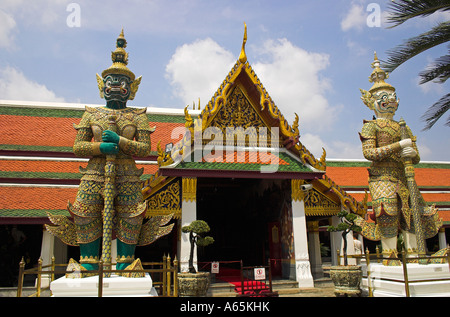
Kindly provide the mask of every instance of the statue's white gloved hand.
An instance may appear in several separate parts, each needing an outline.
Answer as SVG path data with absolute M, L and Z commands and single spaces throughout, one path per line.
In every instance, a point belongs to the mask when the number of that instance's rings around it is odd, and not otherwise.
M 416 150 L 412 147 L 412 140 L 409 138 L 399 141 L 399 143 L 402 149 L 401 152 L 401 157 L 406 158 L 412 158 L 416 156 L 417 154 Z
M 412 147 L 412 140 L 409 138 L 405 139 L 404 139 L 400 141 L 399 142 L 399 143 L 402 149 L 406 148 L 407 147 Z
M 405 158 L 407 157 L 412 158 L 416 156 L 417 154 L 417 153 L 414 148 L 410 147 L 406 147 L 402 149 L 401 153 L 401 157 Z

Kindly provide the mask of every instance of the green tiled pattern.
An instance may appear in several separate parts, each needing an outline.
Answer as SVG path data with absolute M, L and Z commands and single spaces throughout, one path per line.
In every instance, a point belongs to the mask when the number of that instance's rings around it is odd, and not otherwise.
M 238 163 L 216 162 L 186 162 L 182 161 L 176 168 L 183 169 L 190 169 L 213 170 L 220 170 L 247 171 L 260 171 L 262 166 L 269 166 L 268 164 L 250 163 Z M 280 159 L 290 164 L 287 165 L 279 164 L 278 167 L 277 172 L 312 172 L 312 170 L 307 167 L 300 162 L 295 160 L 287 154 L 280 152 L 278 155 Z

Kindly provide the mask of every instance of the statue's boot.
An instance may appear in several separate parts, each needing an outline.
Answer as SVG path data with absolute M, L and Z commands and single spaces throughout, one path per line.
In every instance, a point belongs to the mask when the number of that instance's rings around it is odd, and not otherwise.
M 393 258 L 397 258 L 398 254 L 397 253 L 397 237 L 392 237 L 390 238 L 382 238 L 381 240 L 382 244 L 383 264 L 383 265 L 392 266 L 397 266 L 401 265 L 401 261 L 394 259 L 390 259 Z
M 90 243 L 82 244 L 80 242 L 80 263 L 76 262 L 74 259 L 70 259 L 69 263 L 66 269 L 68 271 L 72 273 L 66 273 L 66 278 L 81 278 L 96 275 L 98 274 L 96 273 L 85 272 L 88 270 L 98 270 L 99 251 L 100 243 L 100 238 Z
M 405 230 L 402 230 L 402 232 L 404 243 L 407 253 L 407 257 L 410 258 L 414 258 L 419 256 L 418 252 L 417 241 L 416 235 Z M 410 263 L 414 262 L 415 263 L 419 262 L 416 260 L 414 261 L 410 259 L 408 262 Z
M 127 270 L 130 272 L 118 273 L 118 274 L 124 277 L 130 277 L 135 278 L 139 277 L 143 277 L 146 275 L 142 272 L 135 272 L 131 270 L 142 270 L 143 268 L 140 259 L 134 259 L 135 247 L 137 246 L 134 244 L 127 244 L 117 239 L 117 255 L 118 253 L 116 268 L 118 270 Z
M 123 270 L 128 266 L 134 261 L 134 256 L 136 245 L 134 244 L 127 244 L 117 239 L 117 262 L 116 269 L 119 270 Z
M 98 265 L 100 248 L 101 238 L 98 238 L 98 239 L 92 242 L 84 244 L 80 244 L 80 264 L 85 268 L 88 270 L 98 270 L 99 266 Z

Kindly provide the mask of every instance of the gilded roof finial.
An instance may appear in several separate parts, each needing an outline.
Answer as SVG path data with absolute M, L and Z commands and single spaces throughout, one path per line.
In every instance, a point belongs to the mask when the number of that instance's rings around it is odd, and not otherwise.
M 241 63 L 245 63 L 247 61 L 247 57 L 245 51 L 245 46 L 247 39 L 247 27 L 245 21 L 244 24 L 245 28 L 243 41 L 242 46 L 242 48 L 239 56 L 239 60 Z

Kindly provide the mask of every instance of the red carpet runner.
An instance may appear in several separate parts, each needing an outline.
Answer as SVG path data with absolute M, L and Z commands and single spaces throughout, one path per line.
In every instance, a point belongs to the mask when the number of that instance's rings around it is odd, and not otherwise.
M 233 284 L 235 287 L 235 291 L 240 294 L 242 293 L 242 285 L 240 273 L 240 270 L 236 269 L 221 269 L 220 272 L 216 276 L 216 278 L 229 283 Z M 246 295 L 253 294 L 257 294 L 266 292 L 270 292 L 267 286 L 264 282 L 257 281 L 244 278 L 244 294 Z

